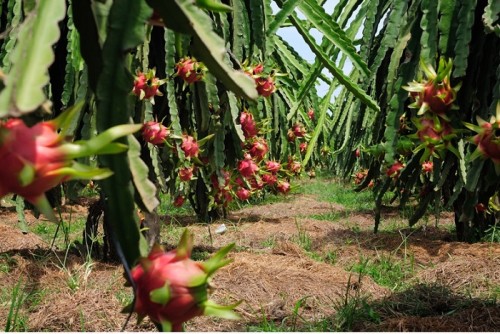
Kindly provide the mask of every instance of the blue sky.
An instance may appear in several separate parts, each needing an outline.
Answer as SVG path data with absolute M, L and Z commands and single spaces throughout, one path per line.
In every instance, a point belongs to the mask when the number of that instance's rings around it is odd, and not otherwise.
M 295 50 L 307 61 L 312 64 L 315 60 L 315 56 L 298 32 L 292 27 L 279 29 L 277 33 L 292 45 Z M 328 0 L 323 6 L 327 13 L 331 14 L 333 11 L 335 6 L 338 2 L 338 0 Z M 325 95 L 328 90 L 328 85 L 319 80 L 317 87 L 318 92 L 320 96 Z M 311 29 L 310 31 L 311 35 L 315 38 L 318 43 L 321 43 L 322 34 L 317 29 Z M 346 62 L 346 65 L 343 70 L 347 72 L 352 69 L 352 65 Z M 280 8 L 273 2 L 272 3 L 273 12 L 276 13 Z M 323 73 L 327 76 L 331 78 L 331 74 L 327 70 L 323 70 Z M 304 19 L 305 17 L 297 10 L 300 18 Z

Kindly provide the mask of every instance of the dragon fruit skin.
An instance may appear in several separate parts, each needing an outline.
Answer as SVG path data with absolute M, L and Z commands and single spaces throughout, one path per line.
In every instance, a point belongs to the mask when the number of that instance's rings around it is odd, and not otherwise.
M 210 259 L 204 262 L 197 262 L 190 259 L 193 243 L 193 237 L 186 228 L 177 248 L 166 253 L 161 246 L 155 245 L 148 256 L 139 260 L 139 264 L 132 269 L 131 275 L 136 288 L 136 303 L 124 308 L 130 310 L 133 306 L 133 311 L 137 313 L 140 322 L 145 316 L 149 316 L 152 321 L 162 326 L 163 331 L 182 331 L 183 323 L 197 316 L 206 315 L 215 315 L 231 319 L 239 319 L 238 315 L 231 310 L 239 304 L 228 306 L 220 306 L 208 299 L 209 277 L 217 270 L 231 261 L 223 259 L 235 244 L 231 244 L 221 249 Z

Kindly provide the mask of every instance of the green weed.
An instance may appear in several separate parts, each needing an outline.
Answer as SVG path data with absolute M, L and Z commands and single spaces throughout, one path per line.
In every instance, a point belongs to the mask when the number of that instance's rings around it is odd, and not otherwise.
M 399 290 L 404 287 L 406 279 L 413 274 L 413 267 L 412 263 L 407 263 L 410 261 L 403 261 L 395 259 L 391 256 L 381 255 L 374 259 L 369 259 L 361 255 L 359 262 L 353 265 L 349 270 L 357 273 L 369 275 L 377 284 L 391 288 L 393 290 Z

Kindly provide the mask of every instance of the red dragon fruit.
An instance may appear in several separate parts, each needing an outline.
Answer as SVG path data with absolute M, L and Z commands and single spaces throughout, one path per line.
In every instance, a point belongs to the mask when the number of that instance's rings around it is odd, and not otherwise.
M 194 170 L 194 166 L 189 166 L 191 167 L 184 167 L 179 169 L 179 177 L 181 181 L 186 181 L 184 182 L 190 181 L 193 177 Z
M 160 15 L 157 11 L 154 10 L 152 14 L 148 20 L 148 24 L 155 26 L 165 27 L 164 22 Z
M 293 160 L 293 158 L 291 157 L 289 157 L 287 166 L 289 171 L 297 175 L 301 173 L 302 167 L 301 163 L 298 161 Z
M 422 163 L 422 171 L 425 173 L 431 173 L 433 170 L 433 162 L 431 161 L 426 161 Z
M 225 188 L 216 190 L 214 198 L 216 204 L 225 206 L 226 207 L 233 199 L 232 195 L 230 191 L 231 190 L 231 186 L 230 185 Z
M 262 160 L 269 150 L 267 142 L 264 138 L 259 137 L 255 137 L 251 142 L 251 145 L 248 151 L 251 156 L 257 161 L 261 161 Z
M 459 88 L 459 86 L 452 88 L 450 84 L 450 76 L 453 66 L 452 60 L 446 61 L 442 58 L 439 63 L 438 70 L 437 72 L 430 66 L 421 61 L 421 68 L 428 78 L 422 82 L 413 82 L 404 88 L 410 92 L 410 96 L 416 101 L 409 107 L 419 109 L 418 115 L 423 115 L 428 111 L 441 117 L 447 120 L 446 113 L 453 107 L 453 103 L 456 98 L 456 92 Z
M 247 111 L 243 111 L 240 116 L 240 122 L 245 138 L 247 139 L 255 137 L 258 133 L 259 132 L 257 128 L 256 123 L 251 113 Z
M 456 136 L 455 132 L 452 126 L 446 121 L 435 116 L 431 118 L 426 117 L 414 118 L 413 121 L 417 128 L 417 132 L 416 135 L 419 140 L 427 146 L 435 146 L 439 144 L 446 143 Z
M 299 145 L 299 149 L 300 153 L 305 154 L 305 153 L 307 150 L 307 142 L 303 142 Z
M 307 115 L 310 120 L 314 120 L 315 116 L 314 109 L 310 108 L 307 113 Z
M 280 183 L 279 181 L 276 187 L 277 189 L 280 193 L 286 194 L 290 191 L 291 187 L 289 182 L 285 181 L 280 181 Z
M 187 84 L 191 84 L 199 81 L 203 79 L 206 70 L 205 66 L 194 58 L 184 57 L 176 65 L 177 72 L 176 75 L 182 78 Z
M 168 138 L 170 134 L 170 130 L 164 126 L 160 123 L 152 121 L 148 121 L 143 125 L 142 134 L 144 140 L 154 145 L 163 145 Z
M 239 161 L 237 169 L 242 176 L 246 178 L 252 176 L 257 172 L 259 171 L 259 168 L 255 162 L 251 157 L 249 154 L 245 154 L 245 156 L 243 160 Z
M 183 195 L 177 195 L 174 200 L 173 205 L 176 207 L 180 207 L 184 204 L 185 200 L 185 196 Z
M 477 116 L 478 125 L 468 123 L 464 123 L 466 127 L 478 133 L 468 140 L 477 145 L 477 149 L 472 153 L 471 160 L 481 157 L 485 159 L 490 159 L 493 161 L 497 175 L 500 175 L 500 134 L 499 136 L 500 128 L 500 101 L 497 105 L 496 117 L 492 116 L 489 123 Z
M 237 196 L 239 200 L 244 201 L 249 199 L 251 195 L 251 191 L 245 188 L 241 187 L 239 188 L 238 188 L 236 192 L 236 196 Z
M 281 169 L 281 165 L 280 163 L 276 161 L 271 161 L 271 160 L 266 162 L 266 170 L 271 173 L 274 174 L 276 174 Z
M 137 71 L 134 83 L 133 92 L 140 100 L 147 99 L 154 105 L 154 96 L 162 96 L 162 94 L 159 90 L 159 86 L 163 85 L 166 81 L 158 79 L 155 75 L 155 69 L 150 69 L 145 73 Z
M 259 190 L 263 189 L 264 185 L 265 185 L 261 178 L 256 176 L 257 175 L 253 175 L 248 178 L 247 179 L 253 190 Z
M 296 123 L 292 126 L 292 130 L 295 136 L 300 138 L 305 136 L 306 132 L 306 130 L 303 124 L 301 123 Z
M 392 178 L 396 178 L 398 177 L 401 170 L 405 167 L 403 163 L 399 161 L 395 161 L 386 171 L 386 175 Z
M 102 179 L 109 176 L 113 173 L 107 169 L 92 168 L 74 161 L 75 158 L 90 156 L 104 152 L 123 152 L 128 147 L 111 141 L 139 130 L 143 125 L 121 125 L 110 129 L 89 140 L 72 143 L 65 141 L 66 131 L 65 127 L 72 118 L 77 109 L 74 108 L 61 114 L 57 119 L 38 123 L 31 127 L 26 126 L 22 119 L 10 119 L 6 121 L 0 121 L 0 161 L 4 164 L 0 170 L 0 198 L 9 193 L 14 193 L 23 197 L 34 205 L 51 220 L 57 220 L 44 193 L 64 181 L 72 179 Z
M 288 142 L 294 142 L 296 140 L 296 136 L 293 130 L 291 129 L 289 129 L 287 133 L 287 138 Z
M 199 152 L 199 147 L 197 142 L 194 138 L 194 137 L 187 135 L 183 135 L 182 141 L 181 148 L 184 152 L 186 158 L 195 157 L 197 157 Z
M 232 310 L 239 304 L 228 306 L 221 306 L 208 299 L 209 279 L 217 270 L 230 262 L 224 258 L 234 246 L 234 243 L 222 248 L 211 258 L 204 262 L 197 262 L 190 259 L 193 243 L 193 237 L 186 228 L 176 249 L 166 252 L 158 245 L 154 246 L 148 256 L 139 259 L 139 264 L 132 269 L 131 274 L 136 290 L 136 301 L 124 309 L 124 311 L 134 310 L 138 315 L 138 319 L 142 320 L 146 315 L 164 331 L 182 331 L 185 322 L 197 316 L 204 315 L 212 315 L 232 319 L 239 319 L 239 316 Z
M 273 174 L 263 174 L 261 177 L 263 183 L 269 186 L 270 186 L 274 185 L 277 181 L 277 175 Z
M 267 77 L 260 77 L 255 79 L 258 94 L 264 97 L 268 97 L 272 95 L 276 90 L 274 79 L 271 75 Z

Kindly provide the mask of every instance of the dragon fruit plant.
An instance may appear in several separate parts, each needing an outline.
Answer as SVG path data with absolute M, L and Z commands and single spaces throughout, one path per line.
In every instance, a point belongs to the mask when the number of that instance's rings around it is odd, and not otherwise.
M 208 299 L 208 294 L 210 277 L 220 268 L 232 261 L 224 258 L 233 247 L 234 243 L 222 248 L 211 258 L 204 262 L 196 262 L 190 258 L 193 245 L 193 237 L 186 228 L 176 249 L 167 252 L 159 245 L 154 246 L 147 257 L 140 258 L 139 263 L 131 270 L 131 275 L 135 288 L 135 302 L 125 307 L 124 312 L 137 312 L 139 322 L 147 316 L 164 331 L 182 331 L 185 322 L 197 316 L 205 315 L 222 317 L 228 319 L 239 319 L 239 317 L 233 310 L 239 303 L 227 306 L 221 306 Z
M 102 154 L 111 154 L 125 151 L 128 147 L 123 144 L 112 142 L 118 138 L 138 131 L 143 125 L 121 125 L 110 128 L 92 139 L 86 141 L 70 142 L 66 140 L 66 130 L 68 125 L 78 108 L 75 107 L 63 113 L 58 118 L 48 121 L 40 122 L 31 127 L 27 126 L 21 119 L 13 118 L 0 122 L 0 159 L 4 165 L 0 172 L 0 198 L 10 193 L 18 194 L 34 205 L 51 220 L 58 222 L 46 197 L 45 192 L 63 182 L 74 179 L 90 179 L 99 180 L 109 176 L 113 173 L 108 169 L 94 168 L 77 162 L 73 159 Z

